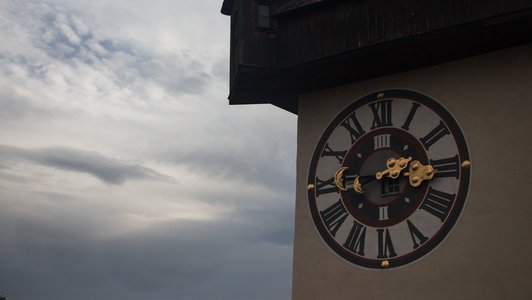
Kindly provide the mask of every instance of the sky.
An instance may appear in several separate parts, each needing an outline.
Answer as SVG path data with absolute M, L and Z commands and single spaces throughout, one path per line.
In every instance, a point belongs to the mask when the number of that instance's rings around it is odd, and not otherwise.
M 228 106 L 229 17 L 220 14 L 222 0 L 0 0 L 0 294 L 11 300 L 46 299 L 289 299 L 291 286 L 297 116 L 270 105 Z

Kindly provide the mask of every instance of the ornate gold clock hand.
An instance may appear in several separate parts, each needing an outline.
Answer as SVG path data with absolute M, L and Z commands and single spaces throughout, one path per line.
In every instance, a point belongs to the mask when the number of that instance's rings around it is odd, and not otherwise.
M 391 158 L 390 157 L 387 161 L 387 169 L 383 171 L 379 172 L 378 171 L 375 175 L 376 179 L 378 180 L 382 179 L 383 176 L 388 175 L 388 177 L 395 179 L 398 178 L 401 172 L 408 164 L 412 159 L 412 157 L 405 158 L 401 157 L 399 159 Z
M 429 180 L 433 179 L 434 175 L 437 171 L 430 165 L 423 165 L 419 160 L 415 160 L 410 163 L 408 172 L 402 174 L 409 177 L 409 182 L 412 187 L 416 187 L 420 185 L 424 180 Z M 411 157 L 405 158 L 402 157 L 398 159 L 392 158 L 387 159 L 387 169 L 381 172 L 377 172 L 375 176 L 379 181 L 383 176 L 388 175 L 388 177 L 395 179 L 399 177 L 402 171 L 408 164 L 412 159 Z
M 413 160 L 409 167 L 409 172 L 405 172 L 404 175 L 409 177 L 409 182 L 412 187 L 416 187 L 420 185 L 424 180 L 431 180 L 434 176 L 437 171 L 430 165 L 424 165 L 417 160 Z
M 343 192 L 348 191 L 348 188 L 347 188 L 344 183 L 346 179 L 347 180 L 351 179 L 355 177 L 353 184 L 354 186 L 354 190 L 358 193 L 363 193 L 362 186 L 364 184 L 368 183 L 373 180 L 374 180 L 374 176 L 372 175 L 360 176 L 353 175 L 349 176 L 344 174 L 348 167 L 342 167 L 335 173 L 334 180 L 336 186 L 339 190 Z M 359 181 L 363 178 L 363 182 Z
M 363 188 L 362 190 L 362 185 L 364 185 L 376 179 L 374 175 L 363 175 L 361 176 L 357 176 L 354 181 L 354 188 L 355 192 L 362 194 L 364 193 Z
M 341 191 L 347 191 L 347 189 L 344 184 L 344 178 L 343 180 L 344 174 L 344 172 L 349 168 L 347 167 L 342 167 L 336 172 L 334 178 L 336 187 Z

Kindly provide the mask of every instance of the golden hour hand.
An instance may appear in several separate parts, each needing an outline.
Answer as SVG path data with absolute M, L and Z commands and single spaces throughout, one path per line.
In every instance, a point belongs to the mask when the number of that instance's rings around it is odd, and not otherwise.
M 394 179 L 398 178 L 400 175 L 402 170 L 406 168 L 408 164 L 412 159 L 412 157 L 405 158 L 401 157 L 399 159 L 391 158 L 388 159 L 386 165 L 387 163 L 387 169 L 383 171 L 377 172 L 375 176 L 377 180 L 383 179 L 381 178 L 386 175 L 391 178 Z
M 374 175 L 363 175 L 361 176 L 357 176 L 354 181 L 354 188 L 355 192 L 362 194 L 364 193 L 363 188 L 362 190 L 362 185 L 364 185 L 376 179 Z
M 347 167 L 342 167 L 336 172 L 334 178 L 336 187 L 341 191 L 345 192 L 347 189 L 344 184 L 344 172 L 349 168 Z

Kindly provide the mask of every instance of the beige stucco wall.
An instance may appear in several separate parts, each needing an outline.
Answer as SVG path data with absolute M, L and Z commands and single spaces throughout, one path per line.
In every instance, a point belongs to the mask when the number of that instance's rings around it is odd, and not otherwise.
M 299 100 L 296 211 L 293 278 L 293 299 L 528 299 L 532 298 L 532 44 L 504 50 L 432 67 L 302 95 Z M 367 270 L 349 264 L 333 253 L 321 239 L 312 222 L 306 198 L 306 180 L 309 164 L 314 147 L 327 124 L 344 108 L 355 99 L 372 92 L 393 88 L 411 89 L 430 95 L 448 108 L 460 124 L 467 138 L 472 160 L 472 175 L 468 200 L 460 218 L 452 231 L 439 247 L 420 260 L 403 268 L 384 270 Z

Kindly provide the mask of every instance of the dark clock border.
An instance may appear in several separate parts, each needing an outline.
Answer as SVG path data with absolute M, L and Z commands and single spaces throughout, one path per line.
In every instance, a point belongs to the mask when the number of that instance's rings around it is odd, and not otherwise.
M 309 170 L 308 183 L 315 183 L 316 176 L 315 171 L 318 161 L 328 139 L 334 130 L 339 124 L 353 113 L 357 109 L 374 101 L 391 98 L 399 98 L 408 99 L 422 104 L 426 106 L 436 113 L 445 123 L 455 140 L 458 148 L 459 156 L 460 161 L 470 160 L 469 152 L 465 138 L 461 129 L 456 120 L 446 108 L 436 100 L 424 94 L 412 90 L 402 89 L 392 89 L 388 90 L 377 91 L 360 98 L 349 105 L 329 123 L 316 146 L 310 163 Z M 464 207 L 469 188 L 470 176 L 470 169 L 460 168 L 460 183 L 455 202 L 445 222 L 434 236 L 417 249 L 403 256 L 395 258 L 389 258 L 389 268 L 393 268 L 413 263 L 433 250 L 446 238 L 458 219 Z M 322 224 L 321 217 L 315 203 L 315 190 L 309 190 L 307 193 L 307 198 L 311 215 L 316 228 L 321 238 L 333 251 L 344 259 L 356 265 L 373 269 L 381 269 L 381 260 L 364 258 L 348 251 L 336 242 L 336 241 Z M 378 97 L 383 94 L 384 96 Z

